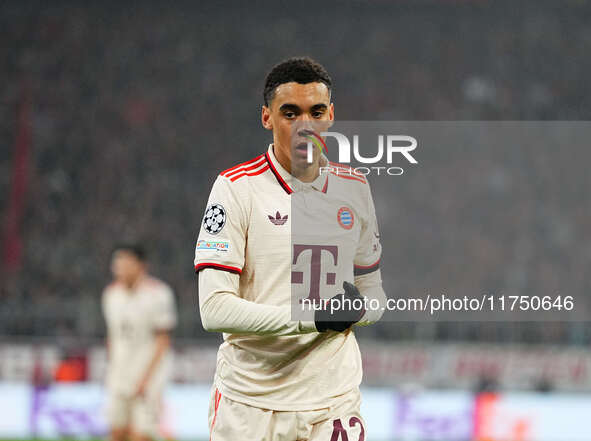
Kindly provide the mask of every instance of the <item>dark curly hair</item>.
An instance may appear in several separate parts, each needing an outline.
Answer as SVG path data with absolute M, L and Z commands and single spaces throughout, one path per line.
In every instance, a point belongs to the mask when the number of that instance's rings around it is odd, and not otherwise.
M 279 85 L 290 82 L 296 82 L 300 84 L 305 84 L 315 82 L 320 82 L 325 84 L 330 92 L 332 88 L 332 81 L 326 69 L 319 63 L 308 57 L 292 57 L 281 62 L 273 67 L 266 78 L 263 95 L 265 104 L 267 107 L 274 96 L 275 90 Z
M 119 251 L 123 251 L 131 254 L 140 261 L 145 262 L 147 259 L 147 253 L 145 248 L 141 244 L 133 242 L 122 242 L 115 245 L 112 250 L 112 255 Z

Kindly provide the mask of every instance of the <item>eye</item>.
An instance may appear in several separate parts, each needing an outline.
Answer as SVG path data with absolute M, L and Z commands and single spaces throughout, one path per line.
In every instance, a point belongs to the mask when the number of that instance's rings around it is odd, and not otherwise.
M 288 119 L 292 119 L 296 117 L 295 112 L 287 111 L 289 112 L 284 112 L 284 116 Z
M 314 118 L 321 118 L 323 116 L 324 112 L 322 111 L 316 111 L 312 112 L 313 119 Z

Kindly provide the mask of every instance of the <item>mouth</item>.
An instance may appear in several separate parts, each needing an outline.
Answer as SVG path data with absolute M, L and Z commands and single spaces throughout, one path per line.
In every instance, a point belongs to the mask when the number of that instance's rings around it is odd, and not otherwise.
M 308 142 L 300 142 L 295 146 L 293 150 L 295 155 L 302 158 L 307 158 L 308 152 Z

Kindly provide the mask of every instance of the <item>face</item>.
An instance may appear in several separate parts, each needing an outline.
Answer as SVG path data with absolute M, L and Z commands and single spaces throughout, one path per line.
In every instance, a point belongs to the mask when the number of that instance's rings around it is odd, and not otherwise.
M 330 100 L 330 92 L 324 83 L 316 82 L 304 84 L 290 82 L 279 85 L 276 89 L 274 97 L 268 107 L 263 105 L 262 114 L 262 123 L 265 128 L 273 131 L 274 152 L 281 164 L 290 172 L 294 169 L 305 169 L 313 166 L 317 167 L 320 151 L 317 147 L 313 148 L 313 160 L 311 164 L 307 159 L 308 151 L 307 147 L 313 132 L 317 134 L 330 126 L 330 122 L 334 120 L 334 107 Z
M 132 253 L 124 250 L 118 250 L 113 255 L 111 263 L 111 270 L 115 280 L 123 283 L 128 286 L 132 285 L 144 271 L 146 265 Z

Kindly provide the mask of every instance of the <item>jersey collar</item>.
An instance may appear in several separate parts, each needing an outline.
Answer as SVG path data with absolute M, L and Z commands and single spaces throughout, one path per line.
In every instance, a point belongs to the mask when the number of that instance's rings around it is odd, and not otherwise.
M 318 177 L 314 181 L 309 184 L 302 184 L 305 185 L 310 185 L 314 189 L 321 192 L 326 193 L 328 186 L 328 179 L 329 173 L 325 172 L 324 173 L 320 173 Z M 328 160 L 323 153 L 320 160 L 321 162 L 321 167 L 326 167 L 328 164 Z
M 285 190 L 287 194 L 293 193 L 292 188 L 288 184 L 293 178 L 281 165 L 274 154 L 273 149 L 273 144 L 270 144 L 267 151 L 265 154 L 266 159 L 272 172 L 280 185 Z
M 328 173 L 322 173 L 311 183 L 303 183 L 295 178 L 281 166 L 274 153 L 273 148 L 273 144 L 270 144 L 266 153 L 265 156 L 271 170 L 278 182 L 287 194 L 292 194 L 296 190 L 300 190 L 303 186 L 308 185 L 318 191 L 326 193 L 328 185 Z M 324 163 L 329 163 L 324 154 L 322 159 Z

